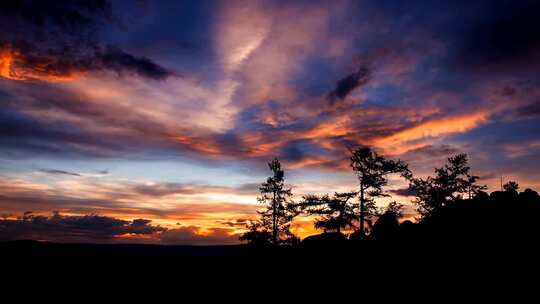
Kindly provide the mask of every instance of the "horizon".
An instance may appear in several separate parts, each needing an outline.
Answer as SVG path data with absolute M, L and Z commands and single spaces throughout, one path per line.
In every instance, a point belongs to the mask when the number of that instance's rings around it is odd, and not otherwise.
M 40 216 L 80 217 L 93 214 L 100 231 L 95 237 L 102 242 L 131 242 L 186 245 L 236 244 L 248 221 L 257 217 L 259 187 L 270 174 L 267 163 L 277 156 L 283 164 L 287 184 L 293 187 L 294 200 L 306 195 L 351 191 L 359 186 L 349 163 L 350 149 L 366 145 L 388 158 L 406 161 L 416 176 L 429 176 L 452 155 L 467 153 L 472 171 L 491 192 L 500 189 L 503 182 L 517 181 L 521 188 L 540 189 L 540 32 L 539 3 L 532 1 L 451 1 L 435 4 L 430 1 L 339 1 L 105 1 L 69 2 L 10 1 L 0 4 L 0 216 L 12 220 L 28 211 Z M 393 195 L 377 202 L 380 207 L 393 200 L 404 205 L 404 220 L 417 216 L 405 179 L 393 175 L 386 190 Z M 293 224 L 293 231 L 302 237 L 317 233 L 312 218 L 302 217 Z M 166 239 L 152 237 L 164 227 L 169 231 Z M 69 240 L 53 234 L 54 240 Z

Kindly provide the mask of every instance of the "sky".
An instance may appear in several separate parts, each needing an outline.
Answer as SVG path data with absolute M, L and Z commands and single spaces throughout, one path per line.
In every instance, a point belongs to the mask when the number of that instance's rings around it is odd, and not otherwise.
M 416 176 L 426 176 L 453 154 L 468 153 L 472 170 L 491 191 L 499 189 L 501 181 L 515 180 L 524 188 L 540 189 L 540 2 L 524 0 L 432 1 L 361 1 L 122 1 L 90 0 L 44 2 L 46 1 L 1 1 L 0 7 L 0 214 L 10 220 L 32 210 L 35 220 L 2 234 L 4 238 L 31 238 L 56 241 L 149 242 L 168 244 L 233 244 L 247 221 L 256 217 L 258 185 L 269 175 L 267 162 L 278 156 L 297 199 L 304 195 L 354 190 L 358 183 L 348 163 L 349 149 L 366 145 L 387 157 L 406 160 Z M 414 207 L 405 192 L 406 182 L 393 176 L 388 188 L 394 200 L 406 205 L 405 216 L 414 217 Z M 309 220 L 300 218 L 292 229 L 302 237 L 315 232 Z

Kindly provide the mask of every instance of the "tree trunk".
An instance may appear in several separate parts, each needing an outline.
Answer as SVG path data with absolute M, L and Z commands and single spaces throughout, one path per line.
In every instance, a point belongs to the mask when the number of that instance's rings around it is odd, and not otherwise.
M 272 242 L 274 246 L 277 244 L 277 209 L 276 194 L 274 190 L 273 197 L 273 203 L 272 201 L 273 208 L 273 212 L 272 217 L 273 221 L 272 226 Z
M 360 236 L 363 237 L 364 237 L 365 233 L 365 211 L 364 194 L 363 183 L 361 183 L 360 186 L 360 231 Z

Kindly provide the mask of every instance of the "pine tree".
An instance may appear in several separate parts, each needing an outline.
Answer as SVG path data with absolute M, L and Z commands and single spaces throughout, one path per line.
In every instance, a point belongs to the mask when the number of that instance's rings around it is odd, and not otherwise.
M 270 235 L 270 242 L 273 246 L 285 243 L 289 243 L 297 241 L 296 236 L 290 232 L 290 226 L 294 217 L 298 214 L 297 207 L 291 199 L 292 195 L 292 191 L 290 187 L 285 187 L 285 181 L 284 172 L 278 159 L 276 158 L 268 164 L 272 174 L 259 188 L 261 194 L 258 198 L 259 203 L 264 204 L 264 209 L 259 211 L 260 219 L 248 226 L 250 230 L 241 237 L 241 240 L 246 240 L 253 243 L 255 238 L 259 240 L 265 239 L 265 235 Z
M 426 179 L 418 178 L 410 178 L 410 189 L 415 193 L 416 197 L 417 210 L 424 217 L 429 217 L 450 203 L 463 199 L 464 195 L 468 194 L 469 198 L 473 198 L 478 193 L 486 188 L 486 186 L 477 184 L 478 177 L 471 174 L 468 164 L 468 159 L 466 154 L 458 154 L 458 155 L 448 158 L 448 162 L 443 167 L 435 169 L 435 177 L 427 177 Z
M 379 155 L 368 147 L 362 147 L 352 152 L 351 161 L 351 167 L 355 172 L 359 181 L 359 204 L 358 208 L 360 228 L 359 229 L 360 237 L 365 236 L 365 221 L 376 213 L 375 198 L 385 196 L 389 196 L 383 191 L 383 187 L 387 185 L 388 181 L 388 175 L 392 173 L 399 173 L 404 177 L 409 178 L 411 174 L 406 164 L 400 160 L 394 161 Z

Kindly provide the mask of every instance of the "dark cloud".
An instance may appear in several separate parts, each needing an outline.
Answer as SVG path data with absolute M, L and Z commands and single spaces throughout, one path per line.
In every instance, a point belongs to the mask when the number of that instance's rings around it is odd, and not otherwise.
M 117 48 L 110 47 L 95 61 L 101 60 L 102 64 L 102 69 L 110 69 L 115 71 L 120 74 L 125 73 L 133 73 L 144 77 L 156 79 L 163 79 L 173 74 L 173 73 L 158 65 L 149 59 L 142 57 L 136 57 Z
M 539 117 L 540 115 L 540 101 L 539 101 L 520 107 L 515 110 L 516 115 L 520 117 Z
M 381 25 L 388 27 L 387 34 L 377 33 L 383 44 L 402 53 L 412 51 L 419 55 L 422 46 L 434 46 L 434 42 L 445 49 L 444 54 L 438 54 L 439 58 L 428 55 L 424 57 L 426 66 L 438 59 L 437 67 L 444 69 L 440 77 L 444 78 L 443 84 L 448 85 L 453 72 L 458 72 L 455 81 L 466 80 L 458 84 L 463 88 L 468 84 L 467 79 L 479 74 L 490 77 L 496 74 L 502 77 L 504 73 L 515 72 L 531 73 L 538 70 L 540 54 L 540 2 L 535 0 L 482 0 L 472 1 L 462 0 L 446 1 L 412 0 L 406 2 L 394 0 L 382 0 L 367 4 L 376 16 L 383 15 L 388 22 Z M 397 41 L 405 41 L 421 32 L 423 37 L 417 37 L 413 48 L 400 45 Z
M 119 219 L 111 217 L 96 215 L 74 216 L 65 216 L 56 212 L 50 217 L 38 215 L 34 215 L 30 212 L 26 212 L 25 214 L 17 219 L 6 219 L 0 220 L 0 240 L 16 240 L 25 239 L 42 240 L 62 242 L 110 242 L 125 235 L 151 235 L 166 230 L 159 226 L 152 226 L 150 220 L 140 219 L 129 221 Z
M 115 19 L 110 2 L 103 0 L 79 0 L 77 1 L 56 1 L 52 3 L 40 1 L 5 1 L 0 4 L 0 52 L 2 56 L 9 59 L 9 75 L 2 76 L 15 79 L 27 79 L 56 80 L 74 77 L 78 73 L 89 71 L 106 70 L 114 71 L 120 75 L 131 74 L 158 80 L 176 74 L 143 57 L 138 57 L 128 53 L 116 47 L 109 46 L 100 38 L 100 32 L 104 27 L 119 22 Z
M 239 235 L 232 233 L 231 229 L 213 228 L 209 229 L 205 233 L 201 233 L 197 227 L 189 226 L 175 229 L 170 229 L 161 234 L 161 243 L 169 245 L 223 245 L 238 244 L 239 240 L 238 239 Z
M 231 227 L 245 227 L 248 221 L 248 219 L 237 219 L 235 220 L 231 220 L 217 221 L 217 223 L 225 225 Z
M 407 152 L 407 158 L 415 159 L 434 158 L 452 155 L 460 152 L 460 150 L 450 145 L 429 145 Z
M 407 187 L 408 188 L 403 188 L 390 190 L 388 191 L 394 194 L 402 196 L 409 197 L 415 196 L 415 192 Z
M 462 38 L 463 44 L 459 54 L 466 65 L 503 65 L 514 68 L 518 65 L 534 63 L 531 59 L 539 58 L 540 52 L 540 2 L 533 0 L 514 1 L 501 0 L 497 1 L 484 1 L 480 6 L 472 4 L 471 6 L 477 9 L 478 15 L 474 18 L 469 19 L 471 24 L 465 27 L 465 34 Z
M 58 175 L 64 175 L 77 176 L 81 176 L 81 174 L 74 172 L 67 171 L 55 169 L 39 169 L 39 171 L 44 173 Z
M 137 219 L 130 221 L 101 215 L 67 216 L 54 211 L 52 216 L 35 215 L 31 212 L 26 212 L 15 219 L 7 215 L 0 219 L 0 241 L 25 240 L 33 240 L 59 242 L 92 243 L 148 243 L 172 245 L 214 245 L 235 244 L 239 243 L 238 236 L 231 229 L 213 228 L 203 230 L 194 226 L 188 226 L 170 229 L 152 224 L 152 220 L 142 219 Z M 241 223 L 245 224 L 245 220 L 238 220 L 236 226 Z
M 305 158 L 306 156 L 305 150 L 300 143 L 296 142 L 288 142 L 282 149 L 280 154 L 283 159 L 286 160 L 290 161 L 295 162 L 299 161 Z
M 64 30 L 71 33 L 82 30 L 86 30 L 90 26 L 95 26 L 99 19 L 112 19 L 112 11 L 111 4 L 106 0 L 61 0 L 52 2 L 48 2 L 28 0 L 7 0 L 0 3 L 0 14 L 5 19 L 12 21 L 20 21 L 44 30 L 45 26 L 53 26 Z M 7 29 L 12 30 L 16 28 L 17 24 L 11 23 L 13 25 Z M 22 31 L 23 29 L 17 29 Z
M 357 72 L 353 73 L 342 79 L 337 83 L 336 87 L 333 91 L 328 94 L 328 100 L 333 104 L 337 99 L 342 100 L 346 98 L 353 90 L 367 83 L 369 79 L 369 70 L 365 67 L 361 67 Z

